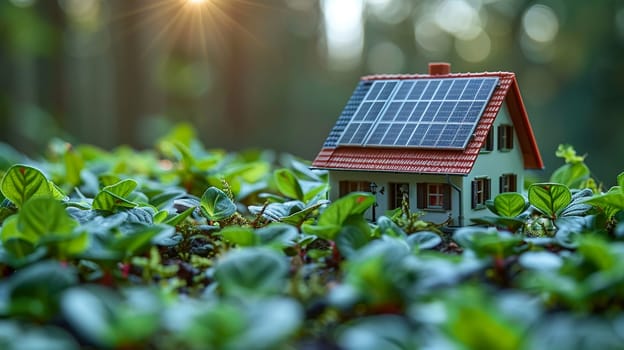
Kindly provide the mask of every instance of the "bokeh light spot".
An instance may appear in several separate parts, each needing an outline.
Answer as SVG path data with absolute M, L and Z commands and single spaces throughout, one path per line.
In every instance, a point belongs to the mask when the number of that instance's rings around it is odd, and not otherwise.
M 559 30 L 559 20 L 552 8 L 542 4 L 537 4 L 530 7 L 525 13 L 522 19 L 523 28 L 528 37 L 536 42 L 545 43 L 553 41 L 557 35 Z
M 491 42 L 490 38 L 486 32 L 481 32 L 481 34 L 475 38 L 468 40 L 464 40 L 458 39 L 455 43 L 455 48 L 459 56 L 466 61 L 474 63 L 483 61 L 490 55 L 491 51 Z
M 399 73 L 404 69 L 406 58 L 405 60 L 405 55 L 399 46 L 391 42 L 382 42 L 375 45 L 370 49 L 368 56 L 368 65 L 370 73 L 377 73 L 381 74 L 386 73 Z

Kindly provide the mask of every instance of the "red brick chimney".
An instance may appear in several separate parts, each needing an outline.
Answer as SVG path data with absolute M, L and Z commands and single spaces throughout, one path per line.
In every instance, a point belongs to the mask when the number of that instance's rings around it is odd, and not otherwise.
M 429 75 L 447 75 L 451 73 L 451 67 L 450 63 L 442 62 L 433 62 L 428 64 L 429 71 Z

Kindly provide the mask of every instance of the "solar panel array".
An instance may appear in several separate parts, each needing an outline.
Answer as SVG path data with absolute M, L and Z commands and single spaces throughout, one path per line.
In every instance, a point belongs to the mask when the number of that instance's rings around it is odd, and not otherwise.
M 420 79 L 400 80 L 380 80 L 374 82 L 338 140 L 338 145 L 430 148 L 455 149 L 464 149 L 468 143 L 473 132 L 498 82 L 498 77 Z

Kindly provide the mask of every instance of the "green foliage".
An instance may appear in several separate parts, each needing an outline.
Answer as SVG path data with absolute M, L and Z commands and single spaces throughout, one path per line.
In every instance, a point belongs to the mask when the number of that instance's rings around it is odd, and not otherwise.
M 27 200 L 37 197 L 54 197 L 53 187 L 40 170 L 30 166 L 18 164 L 11 167 L 5 174 L 0 183 L 0 189 L 3 195 L 19 208 L 21 208 Z
M 215 187 L 211 187 L 206 190 L 201 198 L 201 205 L 200 207 L 203 214 L 211 221 L 221 221 L 230 218 L 236 211 L 236 206 L 230 198 L 221 190 Z
M 135 181 L 130 179 L 126 179 L 104 187 L 93 200 L 93 209 L 107 211 L 112 211 L 118 208 L 132 208 L 137 206 L 138 204 L 131 201 L 129 197 L 132 192 L 139 184 Z
M 374 196 L 370 193 L 358 192 L 353 192 L 339 199 L 332 203 L 320 214 L 316 225 L 308 224 L 303 224 L 303 231 L 327 239 L 333 239 L 340 232 L 342 225 L 346 222 L 348 218 L 354 215 L 362 215 L 368 208 L 374 204 L 375 200 Z
M 135 152 L 126 146 L 109 152 L 88 146 L 72 146 L 56 140 L 36 168 L 11 162 L 2 166 L 0 226 L 0 348 L 29 348 L 29 341 L 42 341 L 47 348 L 256 349 L 317 348 L 371 349 L 455 348 L 468 349 L 572 348 L 588 339 L 602 348 L 617 348 L 622 340 L 616 332 L 622 321 L 619 312 L 624 302 L 624 243 L 624 173 L 618 176 L 618 185 L 601 194 L 581 170 L 584 160 L 565 146 L 558 151 L 568 162 L 549 182 L 532 184 L 527 193 L 502 193 L 486 204 L 493 214 L 475 221 L 488 227 L 464 227 L 451 234 L 446 229 L 423 221 L 420 213 L 411 213 L 408 205 L 371 223 L 364 216 L 376 199 L 369 193 L 353 193 L 331 203 L 326 200 L 327 174 L 308 168 L 308 163 L 292 156 L 279 156 L 263 151 L 228 152 L 204 149 L 191 128 L 182 126 L 158 142 L 156 151 Z
M 556 218 L 563 209 L 571 203 L 572 195 L 567 186 L 561 184 L 551 183 L 538 183 L 530 186 L 528 190 L 528 195 L 529 201 L 535 208 L 551 218 Z
M 565 164 L 553 172 L 550 178 L 550 182 L 562 184 L 567 186 L 570 188 L 575 188 L 577 189 L 585 187 L 590 179 L 590 171 L 588 167 L 584 162 L 585 156 L 578 156 L 572 146 L 568 145 L 559 145 L 559 146 L 556 152 L 556 156 L 565 159 Z

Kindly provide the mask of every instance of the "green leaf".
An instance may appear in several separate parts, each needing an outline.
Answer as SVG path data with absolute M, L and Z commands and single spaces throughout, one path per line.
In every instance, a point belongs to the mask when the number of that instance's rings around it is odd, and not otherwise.
M 552 218 L 556 218 L 559 213 L 571 202 L 572 198 L 571 192 L 567 186 L 561 184 L 551 183 L 538 183 L 530 186 L 528 190 L 528 197 L 530 204 L 543 213 Z
M 186 218 L 190 216 L 196 208 L 197 207 L 191 207 L 180 213 L 166 220 L 164 223 L 168 225 L 175 226 L 183 222 Z
M 219 232 L 223 238 L 232 243 L 236 244 L 240 246 L 253 246 L 258 244 L 259 240 L 255 233 L 253 229 L 239 226 L 228 226 Z
M 229 296 L 252 297 L 259 297 L 271 295 L 281 292 L 286 286 L 286 279 L 289 269 L 289 265 L 285 257 L 281 254 L 267 248 L 254 247 L 244 249 L 231 251 L 224 256 L 218 264 L 215 271 L 215 278 L 224 294 Z
M 437 234 L 433 232 L 427 231 L 421 231 L 412 234 L 407 237 L 407 241 L 413 249 L 417 249 L 419 250 L 426 249 L 430 249 L 434 248 L 439 245 L 442 241 L 441 237 Z
M 26 233 L 21 230 L 18 225 L 19 219 L 19 215 L 14 215 L 7 218 L 4 222 L 2 226 L 2 230 L 0 232 L 0 237 L 3 243 L 11 239 L 15 239 L 16 238 L 24 240 L 33 244 L 37 242 L 39 238 L 37 234 L 31 233 Z
M 112 211 L 117 207 L 123 207 L 132 208 L 137 206 L 137 204 L 127 199 L 127 198 L 137 186 L 137 182 L 131 179 L 127 179 L 108 186 L 104 187 L 96 196 L 93 202 L 93 209 L 99 210 Z
M 64 154 L 65 174 L 65 181 L 72 186 L 77 186 L 81 183 L 81 179 L 80 175 L 82 170 L 84 166 L 84 161 L 80 154 L 70 149 Z
M 590 171 L 588 167 L 582 162 L 577 162 L 573 163 L 569 163 L 562 166 L 553 172 L 550 179 L 550 182 L 555 183 L 559 183 L 567 186 L 571 188 L 580 188 L 586 180 L 590 179 Z
M 359 249 L 363 247 L 370 242 L 371 238 L 369 232 L 363 231 L 359 227 L 351 225 L 343 226 L 336 238 L 336 245 L 339 250 L 341 255 L 348 259 L 352 257 L 356 254 Z
M 283 168 L 275 171 L 274 175 L 274 179 L 277 187 L 280 192 L 284 195 L 291 198 L 300 200 L 304 200 L 304 195 L 301 186 L 293 172 L 289 169 Z
M 297 229 L 291 225 L 279 223 L 272 223 L 255 231 L 256 236 L 257 235 L 260 244 L 265 245 L 274 246 L 280 249 L 285 247 L 294 245 L 294 242 L 298 236 Z
M 375 196 L 366 192 L 353 192 L 337 200 L 328 206 L 321 214 L 318 221 L 319 225 L 330 224 L 335 224 L 340 225 L 346 221 L 346 219 L 352 215 L 361 215 L 370 207 L 375 203 Z
M 529 204 L 525 197 L 519 193 L 511 192 L 505 192 L 507 193 L 502 193 L 496 196 L 494 200 L 494 206 L 496 210 L 497 215 L 505 217 L 515 217 L 523 213 L 529 206 Z
M 352 215 L 362 215 L 368 208 L 374 204 L 375 198 L 372 194 L 364 192 L 353 192 L 337 200 L 328 206 L 320 215 L 316 225 L 304 224 L 302 227 L 303 231 L 326 239 L 333 240 L 340 231 L 344 222 Z
M 215 187 L 209 187 L 204 193 L 200 202 L 200 207 L 203 214 L 211 221 L 221 221 L 230 218 L 236 211 L 236 206 L 232 200 L 221 190 Z
M 34 198 L 25 203 L 19 214 L 18 227 L 25 235 L 34 236 L 39 238 L 46 235 L 57 234 L 70 234 L 77 224 L 67 213 L 63 205 L 59 202 L 50 198 Z
M 19 164 L 11 167 L 4 176 L 0 184 L 0 189 L 3 195 L 12 202 L 19 208 L 23 206 L 25 202 L 31 198 L 38 197 L 53 197 L 48 181 L 43 173 L 39 170 L 30 166 Z

